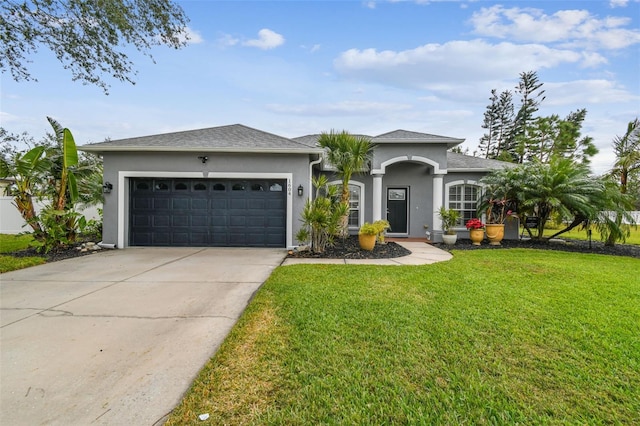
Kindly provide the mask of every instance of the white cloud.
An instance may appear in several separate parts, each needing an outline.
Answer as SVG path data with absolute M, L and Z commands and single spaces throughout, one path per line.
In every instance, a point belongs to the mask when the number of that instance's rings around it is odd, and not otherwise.
M 258 33 L 258 39 L 254 39 L 246 41 L 242 43 L 244 46 L 255 47 L 260 49 L 267 50 L 275 48 L 285 43 L 285 38 L 281 35 L 271 30 L 267 29 L 261 29 Z
M 611 8 L 622 7 L 626 7 L 628 3 L 628 0 L 610 0 L 609 4 Z
M 227 34 L 224 34 L 217 38 L 217 44 L 222 47 L 229 47 L 237 45 L 239 43 L 239 39 L 236 38 L 231 35 Z
M 586 10 L 562 10 L 548 16 L 543 10 L 531 8 L 506 8 L 500 5 L 481 9 L 473 14 L 470 20 L 474 33 L 479 35 L 525 42 L 548 43 L 561 43 L 565 46 L 578 46 L 593 49 L 604 49 L 619 50 L 640 43 L 640 31 L 635 28 L 628 29 L 624 27 L 633 23 L 629 17 L 614 17 L 598 18 Z
M 183 30 L 180 35 L 180 37 L 181 41 L 185 41 L 189 44 L 199 44 L 203 42 L 204 40 L 202 37 L 198 32 L 191 28 L 187 26 Z
M 571 50 L 550 48 L 540 44 L 526 44 L 520 45 L 508 42 L 493 44 L 480 40 L 453 41 L 442 44 L 427 44 L 413 49 L 401 51 L 378 51 L 374 49 L 351 49 L 342 53 L 334 62 L 334 66 L 341 75 L 350 78 L 407 88 L 418 88 L 439 91 L 471 86 L 478 82 L 512 79 L 523 70 L 538 70 L 546 68 L 553 68 L 566 63 L 577 63 L 585 66 L 604 62 L 595 54 L 585 56 Z

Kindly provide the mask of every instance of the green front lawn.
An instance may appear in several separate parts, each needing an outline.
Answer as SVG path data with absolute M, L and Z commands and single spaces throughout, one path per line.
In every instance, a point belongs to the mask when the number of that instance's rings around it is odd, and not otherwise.
M 0 273 L 2 273 L 20 269 L 45 263 L 45 257 L 26 257 L 18 258 L 11 256 L 6 256 L 1 254 L 10 253 L 22 250 L 27 249 L 33 240 L 32 236 L 29 234 L 16 235 L 0 234 Z
M 639 259 L 519 249 L 500 251 L 455 251 L 451 261 L 418 267 L 299 265 L 278 268 L 259 292 L 213 359 L 208 363 L 170 419 L 169 425 L 205 424 L 640 424 L 640 263 Z M 204 423 L 196 417 L 207 412 L 211 417 Z

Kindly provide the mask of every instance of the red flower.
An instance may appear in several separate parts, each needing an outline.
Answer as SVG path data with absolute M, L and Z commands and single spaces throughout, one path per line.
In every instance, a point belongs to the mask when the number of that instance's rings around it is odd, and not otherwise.
M 465 225 L 468 230 L 475 229 L 481 229 L 485 227 L 485 224 L 481 222 L 478 218 L 473 218 L 469 220 L 468 220 Z

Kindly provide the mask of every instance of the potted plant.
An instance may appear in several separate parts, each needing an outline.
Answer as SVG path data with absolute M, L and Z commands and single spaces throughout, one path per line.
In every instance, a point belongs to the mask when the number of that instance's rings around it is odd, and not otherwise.
M 377 242 L 381 244 L 385 244 L 385 231 L 390 228 L 390 223 L 386 220 L 379 220 L 375 222 L 372 225 L 376 227 L 378 231 L 377 236 Z
M 453 209 L 446 209 L 443 205 L 438 212 L 440 217 L 442 221 L 442 226 L 444 232 L 442 236 L 444 243 L 448 245 L 452 245 L 456 243 L 457 239 L 457 235 L 454 229 L 454 227 L 459 219 L 460 215 L 458 211 Z
M 358 235 L 359 244 L 362 249 L 370 251 L 374 248 L 376 241 L 377 236 L 379 232 L 379 226 L 366 222 L 360 227 Z
M 499 172 L 495 172 L 485 177 L 481 181 L 485 186 L 477 210 L 478 215 L 484 214 L 486 219 L 486 235 L 491 245 L 499 245 L 504 236 L 505 220 L 513 216 L 516 217 L 515 211 L 517 206 L 517 198 L 516 189 L 513 182 L 514 178 L 509 170 L 506 169 Z
M 484 229 L 485 225 L 480 219 L 476 218 L 472 218 L 467 221 L 465 225 L 469 231 L 469 235 L 473 245 L 480 245 L 484 237 Z

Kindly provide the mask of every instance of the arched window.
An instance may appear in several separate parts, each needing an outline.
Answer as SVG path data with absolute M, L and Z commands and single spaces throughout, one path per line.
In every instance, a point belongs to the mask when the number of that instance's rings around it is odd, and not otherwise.
M 457 210 L 460 214 L 460 218 L 455 226 L 463 227 L 467 220 L 477 217 L 477 213 L 478 201 L 481 194 L 481 186 L 477 185 L 475 181 L 456 181 L 456 182 L 447 183 L 445 192 L 447 208 Z

